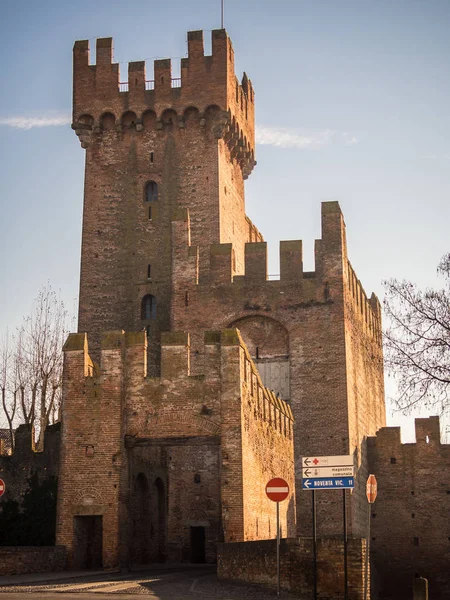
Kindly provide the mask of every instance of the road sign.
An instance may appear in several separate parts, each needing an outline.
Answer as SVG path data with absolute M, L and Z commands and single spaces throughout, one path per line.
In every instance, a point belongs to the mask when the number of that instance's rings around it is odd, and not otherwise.
M 353 456 L 349 455 L 338 455 L 340 456 L 304 457 L 302 459 L 302 467 L 319 467 L 342 466 L 353 466 Z
M 304 490 L 308 490 L 327 489 L 331 490 L 340 489 L 350 489 L 354 488 L 354 477 L 329 477 L 327 478 L 316 478 L 318 479 L 311 478 L 302 480 L 302 487 Z
M 288 497 L 289 493 L 289 485 L 284 479 L 280 478 L 273 478 L 267 483 L 266 488 L 266 494 L 270 500 L 276 502 L 280 502 L 284 500 Z
M 0 481 L 0 498 L 5 493 L 6 487 L 6 486 L 3 480 L 1 478 Z
M 354 474 L 354 469 L 352 464 L 351 466 L 321 467 L 315 468 L 308 467 L 302 469 L 302 478 L 312 478 L 335 477 L 352 477 Z
M 374 503 L 377 496 L 377 481 L 375 476 L 376 475 L 370 474 L 367 480 L 366 485 L 366 493 L 367 499 L 370 504 Z

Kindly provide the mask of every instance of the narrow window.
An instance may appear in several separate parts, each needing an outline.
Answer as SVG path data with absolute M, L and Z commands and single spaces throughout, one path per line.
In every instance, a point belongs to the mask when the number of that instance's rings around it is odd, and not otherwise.
M 149 264 L 147 268 L 147 278 L 150 279 L 151 279 L 151 265 Z
M 146 332 L 147 338 L 149 338 L 151 334 L 151 327 L 149 326 L 146 327 Z
M 145 190 L 145 198 L 146 202 L 154 202 L 158 200 L 158 187 L 157 183 L 153 181 L 149 181 L 146 185 Z
M 419 546 L 419 538 L 417 537 L 413 537 L 413 545 L 415 546 Z
M 150 162 L 153 163 L 154 161 L 154 152 L 150 152 Z
M 156 299 L 153 295 L 149 294 L 144 296 L 142 300 L 141 307 L 141 319 L 144 320 L 156 319 Z
M 185 306 L 187 307 L 189 304 L 189 293 L 187 290 L 185 293 Z
M 415 513 L 411 513 L 411 518 L 415 519 L 413 518 L 415 518 Z
M 391 457 L 390 461 L 392 465 L 393 464 L 397 464 L 395 463 L 397 462 L 395 457 Z
M 152 220 L 152 208 L 151 206 L 149 207 L 148 218 L 150 220 Z
M 258 361 L 259 357 L 259 347 L 256 347 L 256 358 Z

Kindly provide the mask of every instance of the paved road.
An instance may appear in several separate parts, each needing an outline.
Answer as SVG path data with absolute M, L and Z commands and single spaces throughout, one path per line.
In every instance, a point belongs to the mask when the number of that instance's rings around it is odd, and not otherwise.
M 105 573 L 74 578 L 54 579 L 33 583 L 25 582 L 6 587 L 0 585 L 0 600 L 91 600 L 131 600 L 132 596 L 137 595 L 147 599 L 160 600 L 191 600 L 195 598 L 206 600 L 272 600 L 277 597 L 275 592 L 261 587 L 221 582 L 217 580 L 214 567 L 204 566 L 192 568 L 141 572 L 131 574 Z M 281 598 L 288 599 L 298 598 L 288 594 L 282 594 Z

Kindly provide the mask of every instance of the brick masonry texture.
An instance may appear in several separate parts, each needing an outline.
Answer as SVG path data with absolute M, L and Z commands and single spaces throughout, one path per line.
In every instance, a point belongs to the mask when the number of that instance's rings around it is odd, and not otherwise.
M 74 517 L 102 516 L 103 566 L 170 559 L 175 562 L 192 559 L 191 528 L 205 527 L 205 560 L 215 562 L 217 542 L 264 538 L 275 531 L 275 505 L 264 496 L 265 483 L 277 475 L 283 475 L 290 485 L 292 496 L 280 513 L 284 535 L 294 535 L 293 417 L 289 406 L 264 387 L 242 339 L 236 329 L 205 333 L 205 351 L 207 367 L 203 376 L 191 376 L 189 368 L 189 335 L 178 332 L 164 333 L 161 342 L 161 377 L 146 378 L 146 333 L 111 332 L 103 334 L 100 366 L 98 372 L 89 357 L 86 334 L 71 334 L 65 346 L 63 423 L 57 530 L 58 543 L 67 546 L 69 566 L 78 567 L 76 530 Z
M 44 448 L 42 452 L 35 452 L 31 427 L 27 425 L 21 425 L 15 431 L 15 448 L 13 454 L 0 456 L 0 477 L 5 482 L 6 490 L 0 501 L 14 500 L 20 503 L 25 492 L 29 487 L 28 480 L 33 473 L 37 473 L 40 481 L 52 476 L 57 477 L 59 468 L 60 444 L 60 422 L 47 428 L 45 433 Z
M 0 547 L 0 575 L 11 575 L 40 572 L 61 571 L 65 569 L 66 563 L 66 550 L 64 546 L 38 547 Z
M 443 599 L 450 598 L 450 444 L 441 444 L 439 418 L 432 417 L 427 419 L 415 419 L 416 443 L 402 444 L 400 440 L 400 428 L 382 428 L 375 438 L 368 439 L 370 472 L 376 473 L 378 482 L 378 495 L 371 511 L 371 545 L 374 568 L 378 574 L 380 590 L 383 598 L 408 599 L 412 597 L 413 578 L 419 576 L 428 578 L 430 598 Z
M 218 550 L 218 578 L 264 584 L 275 588 L 277 584 L 276 547 L 275 539 L 245 543 L 232 543 L 220 544 Z M 314 589 L 312 540 L 304 538 L 282 540 L 280 546 L 280 588 L 298 594 L 303 598 L 312 598 Z M 317 597 L 321 600 L 344 598 L 343 540 L 334 539 L 321 539 L 317 545 Z M 348 545 L 348 600 L 364 600 L 364 590 L 365 540 L 351 538 Z

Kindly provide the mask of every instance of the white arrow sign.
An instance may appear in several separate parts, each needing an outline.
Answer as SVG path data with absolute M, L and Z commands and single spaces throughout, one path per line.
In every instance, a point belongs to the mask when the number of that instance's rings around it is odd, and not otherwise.
M 302 469 L 302 477 L 311 479 L 315 478 L 330 477 L 352 477 L 354 474 L 354 470 L 353 466 L 345 466 L 323 467 L 313 467 L 315 468 L 308 467 Z
M 302 468 L 311 467 L 320 467 L 343 466 L 353 466 L 353 456 L 349 455 L 342 455 L 338 456 L 306 457 L 302 458 Z

